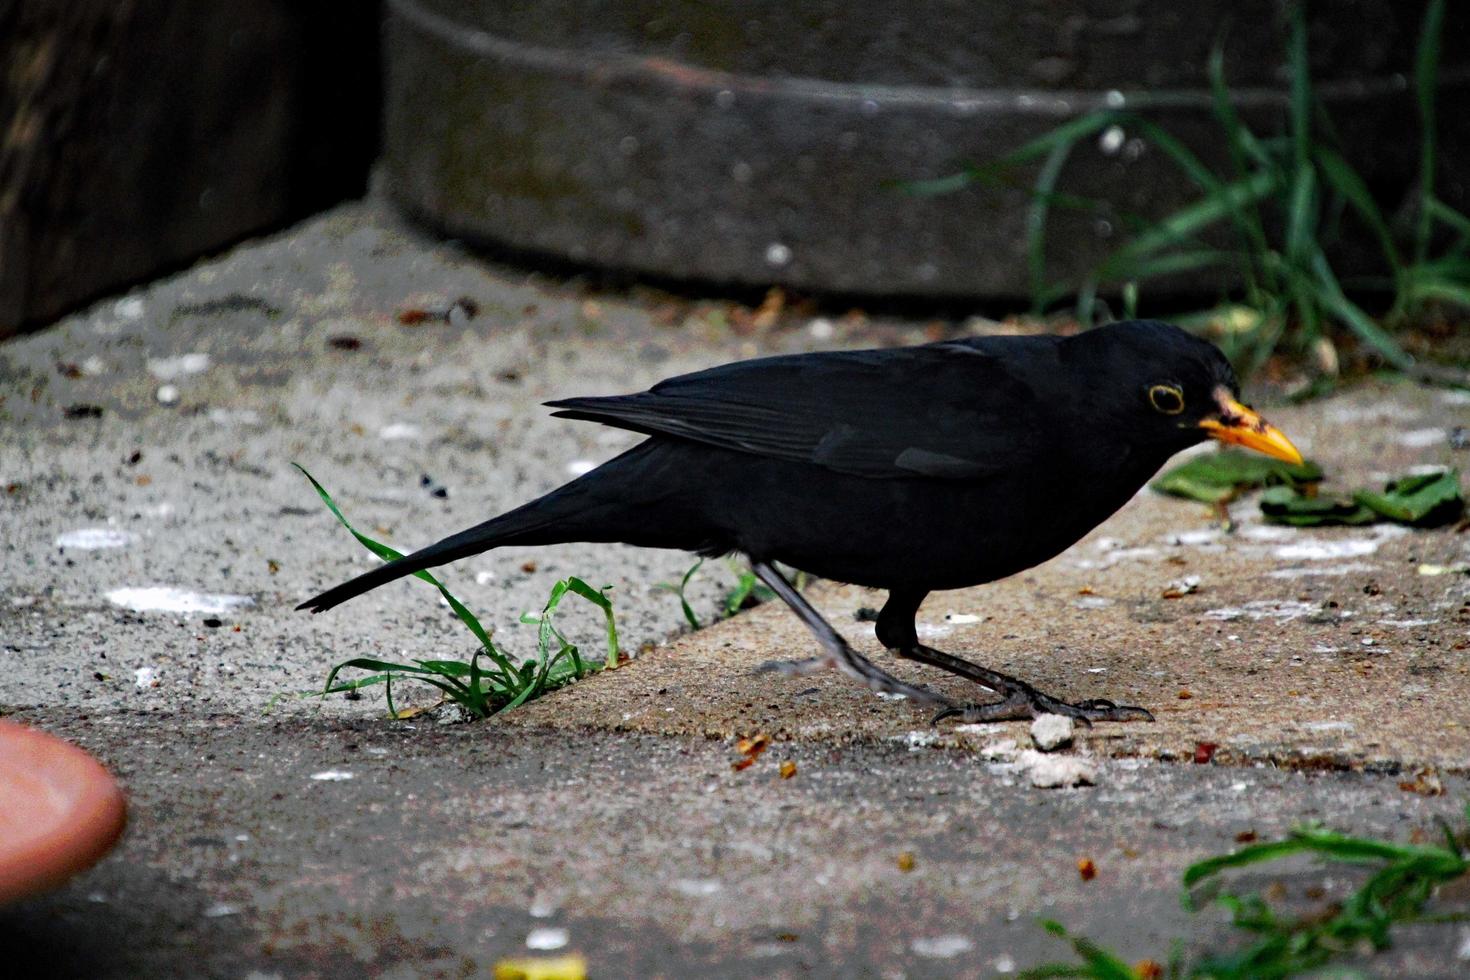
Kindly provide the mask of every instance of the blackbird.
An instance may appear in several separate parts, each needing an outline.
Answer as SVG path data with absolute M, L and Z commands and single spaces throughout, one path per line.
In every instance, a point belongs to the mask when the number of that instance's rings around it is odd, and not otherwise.
M 834 667 L 879 691 L 900 694 L 970 720 L 1001 720 L 1054 712 L 1087 721 L 1152 718 L 1146 710 L 1099 699 L 1068 704 L 1021 681 L 920 643 L 914 617 L 928 592 L 979 585 L 1012 575 L 1061 553 L 1128 501 L 1171 455 L 1211 437 L 1294 462 L 1302 458 L 1284 435 L 1239 401 L 1236 376 L 1218 348 L 1165 322 L 1130 320 L 1069 336 L 976 337 L 911 347 L 766 356 L 667 379 L 642 393 L 549 401 L 556 417 L 588 420 L 645 434 L 647 439 L 608 462 L 533 501 L 336 586 L 298 606 L 318 613 L 399 577 L 495 548 L 573 542 L 617 542 L 718 556 L 737 551 L 814 634 L 824 653 L 801 663 L 773 665 L 791 673 Z M 889 591 L 876 623 L 877 639 L 895 655 L 958 674 L 1000 696 L 997 701 L 963 706 L 894 677 L 851 648 L 777 569 L 776 562 L 826 578 Z

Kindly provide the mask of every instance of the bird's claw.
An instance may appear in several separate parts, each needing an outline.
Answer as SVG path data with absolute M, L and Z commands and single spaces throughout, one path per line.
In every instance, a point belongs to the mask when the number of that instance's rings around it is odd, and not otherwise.
M 1138 720 L 1154 722 L 1154 716 L 1147 710 L 1141 707 L 1117 704 L 1107 699 L 1092 699 L 1071 703 L 1052 697 L 1027 686 L 1013 691 L 1001 701 L 983 704 L 955 705 L 944 708 L 931 719 L 931 725 L 954 716 L 967 723 L 1015 720 L 1027 720 L 1046 714 L 1055 714 L 1070 717 L 1081 726 L 1090 728 L 1094 721 L 1124 722 Z

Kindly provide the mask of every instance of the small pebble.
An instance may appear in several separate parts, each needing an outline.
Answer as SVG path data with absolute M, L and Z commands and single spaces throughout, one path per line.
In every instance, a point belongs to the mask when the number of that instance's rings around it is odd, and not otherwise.
M 1072 744 L 1074 737 L 1074 721 L 1069 717 L 1053 714 L 1045 714 L 1035 718 L 1031 726 L 1031 736 L 1033 742 L 1041 752 L 1051 752 Z
M 170 384 L 165 384 L 160 386 L 156 389 L 155 397 L 159 404 L 166 406 L 173 406 L 178 404 L 181 399 L 180 389 L 176 385 Z
M 1099 775 L 1099 768 L 1095 760 L 1077 755 L 1052 755 L 1031 751 L 1021 753 L 1019 761 L 1026 770 L 1031 784 L 1037 788 L 1064 788 L 1085 785 L 1095 785 Z
M 547 951 L 559 949 L 565 947 L 569 941 L 569 933 L 567 929 L 555 927 L 539 927 L 532 930 L 526 937 L 525 944 L 530 949 Z

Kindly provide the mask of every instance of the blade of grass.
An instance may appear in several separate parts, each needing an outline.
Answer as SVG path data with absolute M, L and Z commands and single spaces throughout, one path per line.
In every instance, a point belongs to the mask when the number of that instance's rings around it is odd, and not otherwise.
M 1370 318 L 1364 311 L 1344 295 L 1324 255 L 1318 250 L 1312 259 L 1312 267 L 1317 277 L 1320 301 L 1323 308 L 1332 313 L 1365 343 L 1377 350 L 1387 363 L 1400 370 L 1412 370 L 1415 365 L 1414 358 L 1404 352 L 1387 332 Z
M 1361 177 L 1338 153 L 1324 146 L 1317 146 L 1313 158 L 1322 176 L 1337 194 L 1341 195 L 1369 227 L 1376 237 L 1383 253 L 1396 278 L 1402 273 L 1402 262 L 1386 219 Z
M 1033 299 L 1033 313 L 1039 316 L 1044 312 L 1044 307 L 1038 306 L 1047 290 L 1046 275 L 1046 223 L 1050 208 L 1050 199 L 1062 170 L 1076 142 L 1063 142 L 1054 146 L 1046 156 L 1038 172 L 1033 191 L 1033 198 L 1026 214 L 1026 230 L 1028 246 L 1028 259 Z
M 612 603 L 603 590 L 594 589 L 583 580 L 574 576 L 568 579 L 569 590 L 592 603 L 603 611 L 605 619 L 605 627 L 608 651 L 605 669 L 614 669 L 618 663 L 618 637 Z
M 673 593 L 679 600 L 684 617 L 692 630 L 699 631 L 701 625 L 697 616 L 686 596 L 686 591 L 689 583 L 704 563 L 705 559 L 701 557 L 686 571 L 677 585 L 665 582 L 657 583 L 652 588 Z
M 1188 241 L 1192 236 L 1227 217 L 1241 206 L 1258 201 L 1276 191 L 1277 182 L 1271 173 L 1260 172 L 1245 180 L 1223 185 L 1220 190 L 1174 212 L 1154 225 L 1150 231 L 1136 238 L 1102 263 L 1097 278 L 1104 282 L 1139 277 L 1130 274 L 1130 263 L 1176 243 Z
M 294 466 L 307 478 L 323 502 L 342 525 L 367 549 L 387 562 L 403 557 L 401 553 L 361 533 L 348 521 L 324 487 L 303 467 L 293 462 Z M 417 577 L 437 587 L 456 615 L 470 630 L 486 649 L 488 655 L 499 662 L 502 658 L 498 656 L 489 634 L 481 625 L 476 617 L 436 578 L 424 569 L 412 574 Z M 510 664 L 506 661 L 504 665 L 508 670 Z
M 1415 72 L 1416 100 L 1420 118 L 1420 166 L 1419 189 L 1420 205 L 1414 245 L 1415 262 L 1422 262 L 1427 258 L 1432 235 L 1433 216 L 1429 205 L 1436 200 L 1434 188 L 1437 153 L 1436 91 L 1438 80 L 1441 42 L 1445 7 L 1444 0 L 1432 0 L 1427 6 L 1416 53 Z

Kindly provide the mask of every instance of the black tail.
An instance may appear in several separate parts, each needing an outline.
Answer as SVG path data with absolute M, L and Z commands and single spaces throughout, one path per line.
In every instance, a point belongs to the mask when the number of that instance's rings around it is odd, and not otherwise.
M 422 570 L 445 564 L 511 543 L 552 543 L 576 538 L 556 534 L 556 525 L 562 523 L 558 502 L 561 491 L 554 491 L 546 496 L 492 519 L 452 535 L 417 551 L 382 565 L 328 590 L 298 605 L 297 610 L 308 609 L 315 613 L 323 612 L 379 586 Z

